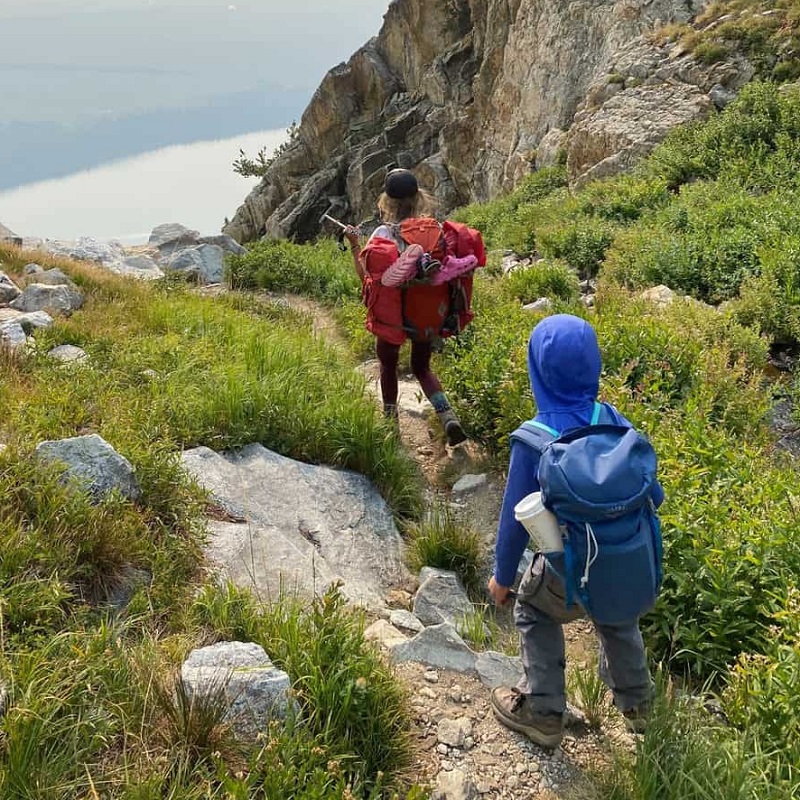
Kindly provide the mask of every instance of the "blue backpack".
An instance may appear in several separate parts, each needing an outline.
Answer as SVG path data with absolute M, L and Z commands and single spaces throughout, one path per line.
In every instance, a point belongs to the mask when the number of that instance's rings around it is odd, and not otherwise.
M 656 454 L 647 439 L 634 429 L 618 425 L 605 405 L 596 402 L 590 425 L 561 433 L 535 421 L 524 422 L 510 437 L 533 448 L 540 456 L 538 475 L 544 506 L 554 513 L 565 534 L 563 576 L 568 607 L 578 600 L 591 619 L 602 624 L 613 624 L 631 621 L 652 608 L 656 600 L 662 580 L 662 543 L 659 520 L 652 497 L 656 479 Z

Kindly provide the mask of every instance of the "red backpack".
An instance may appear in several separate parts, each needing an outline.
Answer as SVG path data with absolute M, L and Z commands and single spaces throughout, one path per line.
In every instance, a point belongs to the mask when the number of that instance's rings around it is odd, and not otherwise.
M 481 233 L 462 224 L 447 221 L 442 224 L 431 218 L 409 218 L 392 227 L 395 238 L 374 237 L 362 251 L 366 272 L 363 284 L 363 299 L 368 311 L 366 326 L 373 334 L 393 344 L 402 344 L 407 337 L 415 341 L 429 341 L 456 335 L 467 326 L 474 316 L 471 307 L 473 276 L 469 273 L 437 286 L 422 281 L 411 281 L 399 287 L 384 286 L 381 282 L 382 275 L 399 257 L 401 251 L 412 244 L 418 244 L 433 258 L 441 261 L 447 254 L 461 257 L 472 254 L 476 256 L 481 267 L 487 263 Z

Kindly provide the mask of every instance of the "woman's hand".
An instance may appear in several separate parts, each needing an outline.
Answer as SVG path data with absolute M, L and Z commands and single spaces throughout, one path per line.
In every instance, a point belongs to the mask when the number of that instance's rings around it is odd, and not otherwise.
M 358 228 L 354 226 L 349 225 L 345 227 L 343 234 L 350 244 L 351 249 L 355 250 L 360 249 L 360 232 Z
M 363 280 L 365 277 L 365 265 L 360 259 L 359 254 L 361 249 L 360 244 L 360 232 L 358 228 L 354 226 L 349 225 L 344 228 L 343 235 L 349 242 L 355 270 L 358 276 Z

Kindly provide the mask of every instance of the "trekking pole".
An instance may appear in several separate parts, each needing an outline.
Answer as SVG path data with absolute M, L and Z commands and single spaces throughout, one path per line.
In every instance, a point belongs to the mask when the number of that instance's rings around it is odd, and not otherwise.
M 348 227 L 345 224 L 326 213 L 324 213 L 321 218 L 321 220 L 327 220 L 337 225 L 340 229 L 344 230 Z

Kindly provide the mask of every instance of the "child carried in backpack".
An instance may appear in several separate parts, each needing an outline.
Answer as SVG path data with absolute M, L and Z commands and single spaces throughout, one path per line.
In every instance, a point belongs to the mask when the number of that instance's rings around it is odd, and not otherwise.
M 563 716 L 566 709 L 564 624 L 585 616 L 593 621 L 599 641 L 599 671 L 630 731 L 642 732 L 654 691 L 638 621 L 654 604 L 661 582 L 661 534 L 656 510 L 665 497 L 656 477 L 656 456 L 647 440 L 610 404 L 597 402 L 602 361 L 594 328 L 584 320 L 571 315 L 554 315 L 536 325 L 528 345 L 528 369 L 538 415 L 512 433 L 510 462 L 496 540 L 494 573 L 488 588 L 497 606 L 507 604 L 523 553 L 528 543 L 528 532 L 515 516 L 515 506 L 530 494 L 540 492 L 545 507 L 555 514 L 562 536 L 563 551 L 537 552 L 519 584 L 514 611 L 525 675 L 516 688 L 498 687 L 492 691 L 491 704 L 498 721 L 545 747 L 557 747 L 563 736 Z

